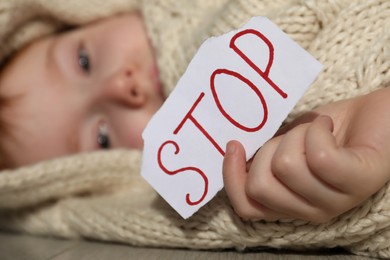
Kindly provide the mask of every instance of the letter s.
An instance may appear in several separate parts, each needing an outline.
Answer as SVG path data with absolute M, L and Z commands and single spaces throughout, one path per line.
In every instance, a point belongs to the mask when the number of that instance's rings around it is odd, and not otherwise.
M 188 192 L 186 195 L 186 201 L 188 205 L 193 206 L 198 204 L 202 202 L 207 194 L 208 192 L 208 179 L 206 175 L 199 169 L 195 167 L 186 167 L 182 168 L 172 171 L 168 170 L 163 164 L 161 158 L 161 153 L 165 146 L 170 144 L 174 146 L 176 150 L 174 154 L 178 154 L 180 150 L 180 149 L 177 143 L 171 140 L 167 140 L 169 141 L 164 142 L 160 147 L 157 154 L 158 158 L 158 163 L 160 167 L 166 174 L 171 175 L 175 175 L 182 172 L 190 171 L 194 171 L 198 173 L 202 178 L 204 182 L 204 190 L 202 195 L 201 198 L 196 201 L 192 201 L 190 198 L 190 194 Z

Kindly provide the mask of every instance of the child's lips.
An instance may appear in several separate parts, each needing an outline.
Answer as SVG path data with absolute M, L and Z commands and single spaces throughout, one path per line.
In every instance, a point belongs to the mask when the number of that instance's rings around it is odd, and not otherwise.
M 155 87 L 158 93 L 162 94 L 163 88 L 162 90 L 162 85 L 159 78 L 159 71 L 156 65 L 152 67 L 151 71 L 151 75 L 152 79 L 156 82 L 155 85 Z
M 158 81 L 156 85 L 157 90 L 159 94 L 163 95 L 163 89 L 162 85 L 160 81 Z

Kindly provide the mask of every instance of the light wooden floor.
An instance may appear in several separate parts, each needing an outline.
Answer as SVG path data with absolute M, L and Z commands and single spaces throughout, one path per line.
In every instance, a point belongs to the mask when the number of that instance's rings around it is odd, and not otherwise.
M 270 260 L 331 260 L 329 259 L 338 260 L 352 260 L 371 259 L 368 258 L 350 255 L 341 250 L 337 250 L 329 252 L 322 252 L 302 254 L 291 252 L 269 251 L 263 252 L 240 253 L 231 251 L 213 252 L 172 249 L 162 249 L 138 248 L 125 245 L 95 242 L 90 241 L 66 240 L 30 236 L 6 233 L 0 233 L 0 260 L 106 260 L 136 259 L 157 260 L 174 260 L 178 259 L 193 260 L 216 260 L 214 259 L 225 260 L 263 259 Z

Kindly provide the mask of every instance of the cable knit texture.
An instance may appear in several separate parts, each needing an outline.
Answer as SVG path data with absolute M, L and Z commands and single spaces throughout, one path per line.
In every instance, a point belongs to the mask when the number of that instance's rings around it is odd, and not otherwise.
M 14 170 L 0 172 L 0 225 L 2 229 L 70 238 L 87 238 L 128 243 L 132 245 L 210 249 L 221 248 L 260 248 L 264 247 L 302 249 L 329 248 L 340 246 L 356 254 L 390 258 L 390 189 L 388 184 L 361 205 L 325 224 L 317 225 L 302 221 L 264 222 L 244 221 L 235 215 L 223 191 L 191 218 L 185 221 L 151 189 L 139 176 L 140 152 L 120 150 L 71 156 L 44 162 Z M 163 83 L 167 94 L 172 90 L 199 46 L 206 38 L 238 28 L 254 15 L 267 16 L 292 38 L 324 64 L 324 70 L 292 111 L 287 121 L 322 104 L 363 94 L 390 85 L 390 0 L 224 0 L 143 0 L 11 0 L 0 0 L 0 60 L 4 59 L 33 40 L 56 31 L 67 25 L 80 25 L 114 14 L 138 9 L 142 12 L 156 53 Z

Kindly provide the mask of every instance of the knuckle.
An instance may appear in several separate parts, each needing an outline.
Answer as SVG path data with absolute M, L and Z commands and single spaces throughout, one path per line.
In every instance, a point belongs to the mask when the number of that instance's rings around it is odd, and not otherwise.
M 319 169 L 321 170 L 328 165 L 329 165 L 330 160 L 331 162 L 332 154 L 327 150 L 318 148 L 315 152 L 314 152 L 308 155 L 308 163 L 311 168 L 315 169 Z
M 255 215 L 253 211 L 250 208 L 243 205 L 236 205 L 234 208 L 235 213 L 243 219 L 246 220 L 254 219 L 260 217 L 256 215 Z
M 265 185 L 265 182 L 260 182 L 249 182 L 247 183 L 246 192 L 248 197 L 258 202 L 262 202 L 267 201 L 269 200 L 269 196 L 268 194 L 270 193 L 269 189 L 270 189 L 269 185 Z
M 328 222 L 334 218 L 336 214 L 334 214 L 334 212 L 329 210 L 325 210 L 317 209 L 308 216 L 307 220 L 313 223 L 319 224 L 323 224 Z
M 271 170 L 275 176 L 276 176 L 283 179 L 288 176 L 288 174 L 294 166 L 296 160 L 293 155 L 288 154 L 284 154 L 280 156 L 278 156 L 273 158 L 271 165 Z
M 319 224 L 323 224 L 329 222 L 331 219 L 331 217 L 327 215 L 322 214 L 318 214 L 313 216 L 309 219 L 308 220 L 313 223 Z

